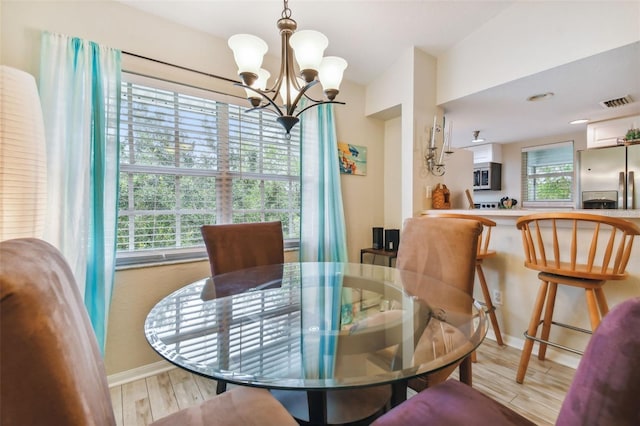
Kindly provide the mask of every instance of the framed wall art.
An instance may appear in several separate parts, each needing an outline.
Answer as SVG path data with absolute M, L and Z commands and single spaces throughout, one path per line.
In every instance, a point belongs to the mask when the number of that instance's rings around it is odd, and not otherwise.
M 338 142 L 338 158 L 340 170 L 342 174 L 360 175 L 364 176 L 367 172 L 367 147 L 355 145 L 342 142 Z

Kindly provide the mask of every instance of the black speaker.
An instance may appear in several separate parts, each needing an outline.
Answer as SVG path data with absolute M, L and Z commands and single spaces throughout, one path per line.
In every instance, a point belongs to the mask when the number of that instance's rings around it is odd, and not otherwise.
M 390 251 L 397 251 L 399 244 L 399 229 L 386 229 L 385 232 L 385 250 Z
M 384 245 L 384 228 L 380 227 L 374 227 L 372 228 L 373 232 L 373 241 L 372 248 L 375 249 L 383 249 Z

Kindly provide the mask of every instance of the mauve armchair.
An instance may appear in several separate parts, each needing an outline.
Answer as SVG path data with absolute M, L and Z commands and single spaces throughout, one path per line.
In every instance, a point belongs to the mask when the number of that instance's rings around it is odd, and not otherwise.
M 81 425 L 108 426 L 116 425 L 103 362 L 91 324 L 70 268 L 58 249 L 41 240 L 24 238 L 0 242 L 0 383 L 0 425 L 5 426 L 77 426 Z M 239 386 L 228 392 L 160 419 L 154 425 L 200 426 L 207 424 L 247 426 L 245 425 L 298 425 L 282 405 L 266 390 Z
M 561 408 L 556 424 L 560 426 L 640 426 L 640 327 L 640 296 L 619 304 L 606 315 L 591 338 Z M 474 424 L 507 425 L 535 425 L 528 420 L 505 406 L 459 381 L 449 380 L 444 383 L 424 390 L 376 420 L 373 424 L 377 426 L 424 425 L 469 425 Z
M 404 223 L 401 243 L 399 247 L 396 265 L 398 269 L 411 271 L 444 281 L 470 296 L 459 305 L 450 300 L 449 308 L 460 312 L 471 311 L 470 302 L 473 292 L 478 241 L 483 229 L 482 224 L 475 220 L 463 220 L 440 217 L 407 218 Z M 460 380 L 470 385 L 472 384 L 472 375 L 471 358 L 467 357 L 459 362 L 435 372 L 418 377 L 409 381 L 409 387 L 417 391 L 445 381 L 459 365 Z M 409 293 L 419 297 L 422 291 L 428 290 L 420 288 L 406 289 Z

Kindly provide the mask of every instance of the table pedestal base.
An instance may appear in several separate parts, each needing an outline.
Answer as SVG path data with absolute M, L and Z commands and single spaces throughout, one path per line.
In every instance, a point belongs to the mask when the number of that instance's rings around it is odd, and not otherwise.
M 357 424 L 361 421 L 368 420 L 362 424 L 368 424 L 372 420 L 386 411 L 390 406 L 392 391 L 391 385 L 383 385 L 375 387 L 328 391 L 302 391 L 272 390 L 271 393 L 286 407 L 290 414 L 303 424 L 316 425 L 328 425 Z

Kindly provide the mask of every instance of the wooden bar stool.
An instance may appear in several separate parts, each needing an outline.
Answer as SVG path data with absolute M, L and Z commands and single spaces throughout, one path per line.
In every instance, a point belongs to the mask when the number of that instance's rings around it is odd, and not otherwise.
M 445 217 L 459 219 L 474 220 L 480 222 L 483 226 L 483 231 L 478 240 L 475 268 L 477 274 L 484 300 L 479 302 L 485 306 L 485 311 L 489 316 L 494 332 L 496 338 L 496 342 L 500 345 L 504 345 L 498 321 L 495 312 L 496 308 L 492 301 L 482 266 L 483 260 L 497 255 L 496 251 L 489 249 L 492 228 L 496 226 L 496 222 L 484 217 L 469 214 L 449 213 L 437 213 L 439 214 L 429 215 L 431 217 Z M 475 362 L 475 352 L 472 357 Z
M 582 355 L 581 351 L 549 341 L 551 324 L 577 331 L 590 333 L 597 328 L 601 320 L 608 312 L 608 304 L 602 287 L 607 280 L 624 280 L 627 276 L 626 269 L 635 236 L 640 234 L 640 228 L 633 223 L 621 219 L 592 214 L 576 213 L 556 213 L 535 214 L 521 217 L 516 223 L 517 228 L 521 230 L 525 256 L 525 267 L 539 271 L 540 285 L 528 329 L 524 334 L 525 341 L 517 374 L 516 382 L 523 383 L 533 347 L 534 341 L 539 342 L 538 358 L 544 361 L 547 345 Z M 591 331 L 581 328 L 553 321 L 554 307 L 558 284 L 582 288 L 585 290 L 586 302 L 591 325 Z M 566 228 L 569 234 L 564 242 L 570 245 L 569 250 L 560 248 L 562 242 L 558 233 L 558 228 Z M 541 337 L 536 337 L 541 324 Z

